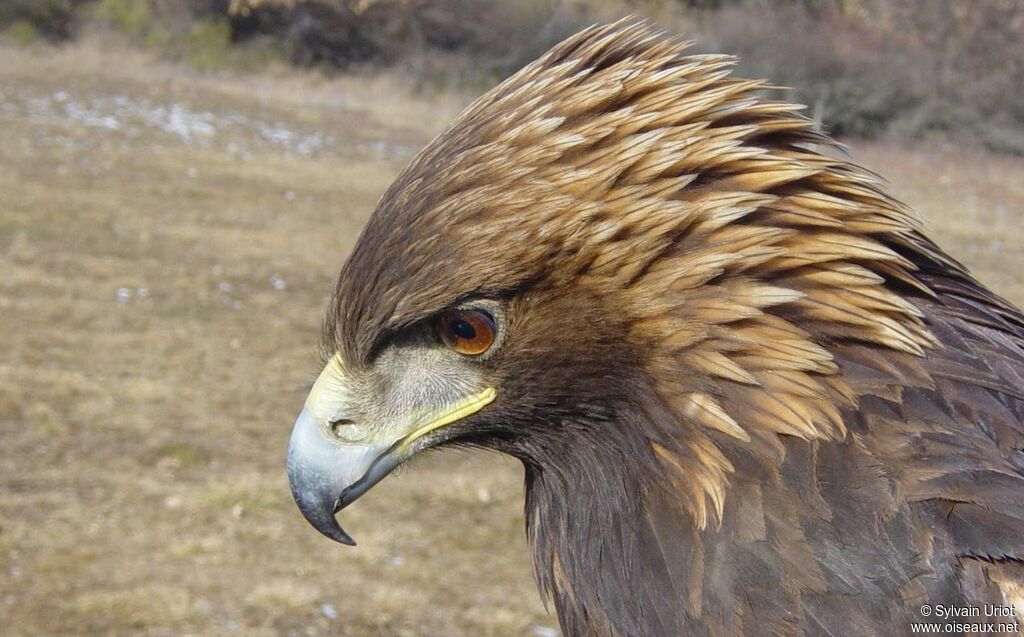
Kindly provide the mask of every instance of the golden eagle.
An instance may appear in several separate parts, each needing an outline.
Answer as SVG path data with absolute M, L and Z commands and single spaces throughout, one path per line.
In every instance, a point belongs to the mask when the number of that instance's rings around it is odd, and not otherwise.
M 324 330 L 325 365 L 295 425 L 286 463 L 295 500 L 311 524 L 331 539 L 352 544 L 334 516 L 413 454 L 440 445 L 483 447 L 513 455 L 525 465 L 526 527 L 540 590 L 552 598 L 566 637 L 827 635 L 858 636 L 910 634 L 913 623 L 988 606 L 1024 616 L 1024 314 L 983 286 L 924 235 L 910 211 L 885 193 L 877 175 L 815 150 L 832 142 L 791 104 L 764 98 L 765 82 L 732 78 L 730 56 L 684 54 L 685 46 L 642 23 L 592 27 L 565 41 L 479 99 L 416 157 L 384 195 L 340 274 Z

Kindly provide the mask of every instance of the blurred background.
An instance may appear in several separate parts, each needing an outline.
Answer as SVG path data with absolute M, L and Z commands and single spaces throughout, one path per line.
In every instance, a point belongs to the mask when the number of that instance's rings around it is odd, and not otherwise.
M 521 469 L 506 457 L 445 451 L 425 454 L 346 512 L 347 528 L 361 544 L 356 550 L 333 544 L 307 526 L 292 503 L 282 465 L 290 427 L 319 368 L 317 345 L 326 296 L 362 224 L 399 169 L 473 98 L 563 38 L 590 23 L 636 14 L 696 42 L 693 50 L 739 54 L 739 72 L 793 88 L 787 95 L 850 147 L 854 160 L 890 179 L 892 193 L 915 208 L 934 238 L 998 293 L 1024 304 L 1024 249 L 1024 4 L 1016 0 L 566 0 L 0 0 L 0 631 L 5 635 L 234 635 L 557 636 L 557 622 L 535 594 L 523 532 Z

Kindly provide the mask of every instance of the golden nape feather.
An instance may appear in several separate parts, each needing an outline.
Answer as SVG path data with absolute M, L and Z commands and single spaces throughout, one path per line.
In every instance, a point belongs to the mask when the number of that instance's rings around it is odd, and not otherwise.
M 1024 525 L 1024 316 L 988 290 L 924 236 L 911 211 L 884 192 L 879 176 L 818 150 L 836 145 L 792 104 L 767 98 L 768 83 L 731 77 L 732 57 L 685 54 L 686 46 L 642 24 L 623 22 L 589 29 L 567 40 L 479 99 L 413 161 L 385 194 L 342 272 L 324 335 L 327 354 L 351 378 L 368 376 L 430 322 L 483 302 L 501 342 L 467 374 L 494 389 L 494 402 L 450 426 L 424 447 L 447 442 L 500 449 L 522 459 L 527 471 L 528 528 L 541 590 L 554 598 L 565 635 L 868 635 L 909 633 L 923 603 L 1010 604 L 1019 597 Z

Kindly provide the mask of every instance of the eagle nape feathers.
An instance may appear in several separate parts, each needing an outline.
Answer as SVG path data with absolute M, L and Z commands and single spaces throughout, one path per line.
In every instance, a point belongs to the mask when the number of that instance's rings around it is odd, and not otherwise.
M 684 45 L 639 22 L 589 28 L 565 41 L 477 100 L 415 158 L 386 192 L 341 271 L 323 332 L 324 366 L 295 425 L 288 453 L 288 474 L 299 509 L 318 530 L 337 541 L 353 543 L 334 516 L 408 458 L 429 447 L 457 445 L 498 450 L 522 460 L 526 472 L 526 526 L 541 594 L 553 601 L 565 637 L 727 636 L 870 636 L 911 634 L 924 608 L 1001 609 L 1006 616 L 972 621 L 1024 622 L 1024 314 L 983 286 L 923 234 L 912 212 L 885 192 L 877 175 L 817 150 L 834 144 L 791 104 L 766 98 L 766 82 L 733 78 L 728 55 L 686 55 Z

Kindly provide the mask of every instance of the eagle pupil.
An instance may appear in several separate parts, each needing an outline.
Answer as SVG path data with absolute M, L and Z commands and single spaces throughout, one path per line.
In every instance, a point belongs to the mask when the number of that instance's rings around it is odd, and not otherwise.
M 470 340 L 474 339 L 476 336 L 476 331 L 470 323 L 461 319 L 454 319 L 451 324 L 452 333 L 461 339 Z

